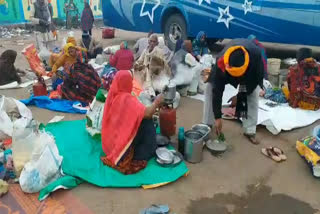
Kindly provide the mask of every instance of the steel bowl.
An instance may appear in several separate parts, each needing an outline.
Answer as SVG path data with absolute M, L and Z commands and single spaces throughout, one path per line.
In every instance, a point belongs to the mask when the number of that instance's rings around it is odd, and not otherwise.
M 171 151 L 166 148 L 162 147 L 161 147 L 156 150 L 157 159 L 158 159 L 162 162 L 160 163 L 167 164 L 172 164 L 174 160 L 174 155 Z
M 157 134 L 156 137 L 156 142 L 159 147 L 166 146 L 170 143 L 170 139 L 167 137 L 160 134 Z

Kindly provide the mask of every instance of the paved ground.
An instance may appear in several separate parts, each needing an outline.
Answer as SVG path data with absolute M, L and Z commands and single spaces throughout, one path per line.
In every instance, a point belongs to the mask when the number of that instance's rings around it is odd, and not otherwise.
M 305 162 L 300 158 L 295 149 L 295 143 L 297 139 L 309 134 L 315 125 L 274 136 L 263 127 L 258 127 L 258 137 L 262 140 L 262 144 L 258 146 L 250 145 L 242 135 L 240 123 L 225 121 L 223 129 L 230 147 L 228 152 L 220 157 L 215 157 L 205 150 L 203 163 L 195 164 L 188 164 L 190 171 L 189 176 L 167 186 L 152 190 L 132 189 L 102 189 L 85 183 L 71 192 L 95 213 L 122 214 L 136 214 L 141 209 L 153 204 L 161 203 L 169 205 L 175 214 L 227 214 L 231 213 L 238 214 L 305 214 L 320 213 L 316 208 L 320 210 L 319 181 L 313 178 Z M 201 121 L 202 113 L 202 102 L 184 98 L 178 111 L 178 125 L 188 128 L 192 125 Z M 286 162 L 278 164 L 264 157 L 260 152 L 261 148 L 270 145 L 280 146 L 289 158 Z M 65 120 L 80 119 L 84 116 L 56 113 L 31 107 L 35 119 L 45 123 L 49 121 L 54 115 L 65 115 Z M 8 48 L 12 48 L 19 51 L 26 45 L 32 42 L 33 36 L 24 39 L 1 40 L 0 52 Z M 138 33 L 118 31 L 116 40 L 101 40 L 104 45 L 117 43 L 124 39 L 132 41 L 143 35 Z M 19 99 L 30 96 L 25 89 L 17 90 L 0 91 L 1 94 Z M 280 48 L 281 52 L 289 54 L 298 47 L 272 44 L 269 49 L 274 51 Z M 28 67 L 24 58 L 19 54 L 17 61 L 17 67 Z M 93 32 L 98 39 L 101 35 L 100 29 Z M 78 30 L 75 35 L 80 35 Z M 24 46 L 18 46 L 22 42 Z

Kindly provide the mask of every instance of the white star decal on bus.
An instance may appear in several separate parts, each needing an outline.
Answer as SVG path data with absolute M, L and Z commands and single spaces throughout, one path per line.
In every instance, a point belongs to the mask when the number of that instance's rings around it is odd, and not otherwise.
M 140 15 L 141 16 L 139 17 L 148 16 L 152 24 L 153 24 L 154 18 L 154 14 L 155 10 L 159 7 L 160 3 L 160 0 L 156 0 L 157 3 L 152 7 L 151 12 L 150 14 L 150 11 L 144 11 L 145 5 L 147 0 L 143 0 L 143 4 L 141 8 Z
M 250 12 L 254 11 L 252 9 L 252 1 L 250 2 L 247 0 L 245 0 L 244 4 L 242 6 L 244 9 L 245 16 L 248 12 Z
M 204 1 L 209 4 L 211 3 L 211 0 L 199 0 L 199 4 L 200 6 L 203 2 Z
M 228 6 L 224 9 L 223 9 L 219 7 L 218 7 L 220 15 L 217 21 L 217 23 L 224 23 L 229 30 L 229 25 L 230 21 L 234 19 L 234 17 L 230 14 L 229 10 L 229 6 Z M 227 16 L 227 18 L 226 18 L 223 16 Z

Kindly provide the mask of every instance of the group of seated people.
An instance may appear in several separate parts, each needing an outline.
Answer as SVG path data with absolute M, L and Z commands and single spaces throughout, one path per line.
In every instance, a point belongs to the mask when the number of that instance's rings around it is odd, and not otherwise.
M 113 67 L 113 73 L 108 84 L 104 84 L 102 78 L 88 62 L 103 52 L 102 46 L 89 35 L 84 32 L 81 40 L 77 42 L 74 37 L 69 37 L 66 44 L 61 52 L 57 54 L 52 54 L 50 58 L 51 74 L 54 80 L 58 83 L 55 88 L 63 99 L 80 101 L 87 104 L 91 103 L 100 88 L 108 85 L 108 92 L 104 108 L 101 133 L 103 150 L 105 154 L 101 159 L 103 163 L 125 174 L 135 173 L 147 166 L 147 161 L 154 156 L 156 148 L 156 131 L 151 117 L 163 103 L 164 99 L 161 93 L 167 84 L 172 81 L 178 86 L 184 86 L 189 88 L 189 92 L 197 93 L 200 73 L 203 69 L 200 65 L 201 58 L 209 53 L 205 32 L 200 32 L 192 43 L 190 40 L 178 40 L 174 52 L 165 45 L 163 38 L 151 33 L 145 38 L 139 39 L 132 51 L 128 47 L 128 43 L 124 41 L 120 45 L 120 49 L 109 56 L 109 66 Z M 237 110 L 241 116 L 247 116 L 248 126 L 245 133 L 251 141 L 255 143 L 255 131 L 257 115 L 257 106 L 251 108 L 252 103 L 257 104 L 256 92 L 252 97 L 251 92 L 256 91 L 257 87 L 262 85 L 263 78 L 267 78 L 266 58 L 265 51 L 255 37 L 247 39 L 240 39 L 230 42 L 218 56 L 216 65 L 212 68 L 217 72 L 212 72 L 208 78 L 205 107 L 209 113 L 204 112 L 204 124 L 215 125 L 218 132 L 222 130 L 221 113 L 221 101 L 225 84 L 229 82 L 236 87 L 240 84 L 245 90 L 238 94 Z M 0 73 L 5 75 L 7 81 L 15 80 L 20 82 L 19 70 L 14 67 L 14 62 L 17 55 L 15 51 L 7 50 L 0 57 Z M 141 75 L 142 90 L 152 97 L 151 105 L 145 105 L 132 95 L 136 75 Z M 0 85 L 4 83 L 4 78 L 0 78 Z M 240 109 L 241 102 L 245 108 Z M 205 121 L 205 119 L 213 120 L 215 117 L 215 121 Z M 299 62 L 298 67 L 304 65 Z M 64 70 L 59 70 L 62 66 Z

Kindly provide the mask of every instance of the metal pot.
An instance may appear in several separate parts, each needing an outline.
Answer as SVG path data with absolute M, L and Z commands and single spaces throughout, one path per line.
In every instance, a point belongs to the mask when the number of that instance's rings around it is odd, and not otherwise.
M 202 133 L 192 130 L 188 130 L 190 131 L 185 132 L 185 154 L 185 158 L 188 162 L 193 163 L 198 163 L 202 161 L 203 148 L 204 142 Z
M 192 125 L 192 130 L 200 132 L 203 136 L 204 141 L 207 142 L 209 139 L 209 135 L 211 131 L 211 129 L 208 125 L 202 124 L 197 124 L 193 126 Z
M 173 102 L 175 98 L 176 94 L 176 86 L 172 84 L 169 84 L 164 90 L 163 92 L 164 96 L 164 100 L 166 101 Z

